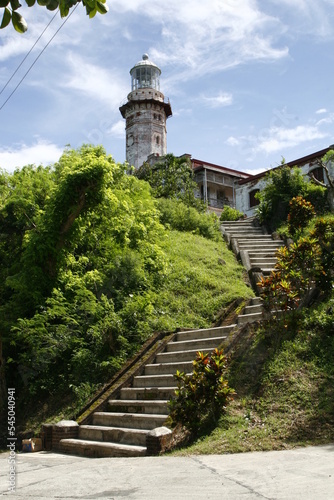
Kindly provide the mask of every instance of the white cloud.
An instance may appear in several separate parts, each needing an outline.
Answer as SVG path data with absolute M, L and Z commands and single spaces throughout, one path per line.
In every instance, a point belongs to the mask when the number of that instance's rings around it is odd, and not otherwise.
M 306 125 L 301 125 L 294 128 L 273 127 L 267 130 L 266 137 L 260 138 L 258 143 L 254 145 L 254 151 L 257 152 L 271 153 L 285 150 L 285 149 L 297 146 L 305 142 L 328 137 L 327 133 L 320 132 L 316 126 Z
M 226 140 L 226 144 L 230 146 L 236 146 L 240 145 L 240 139 L 239 139 L 235 137 L 231 136 Z
M 30 145 L 24 144 L 16 144 L 6 148 L 0 148 L 0 167 L 11 172 L 15 169 L 30 164 L 34 164 L 38 165 L 43 164 L 45 165 L 53 163 L 57 161 L 63 152 L 63 148 L 42 139 L 38 139 L 35 143 Z
M 327 109 L 325 108 L 321 108 L 317 110 L 316 113 L 317 114 L 323 114 L 327 113 Z
M 289 50 L 285 47 L 276 47 L 276 39 L 284 32 L 285 28 L 277 17 L 269 15 L 261 11 L 254 0 L 210 0 L 206 2 L 199 0 L 171 0 L 167 2 L 158 2 L 151 0 L 112 0 L 111 10 L 124 13 L 128 12 L 135 13 L 151 20 L 161 29 L 161 42 L 150 49 L 150 56 L 164 66 L 170 65 L 174 73 L 171 83 L 189 80 L 197 75 L 205 75 L 238 65 L 248 61 L 257 60 L 273 61 L 287 56 Z
M 316 123 L 316 126 L 319 126 L 328 124 L 332 124 L 334 121 L 334 113 L 330 113 L 326 118 L 323 118 Z
M 232 104 L 233 102 L 233 98 L 232 94 L 228 93 L 221 92 L 216 96 L 212 96 L 210 97 L 202 95 L 201 98 L 203 101 L 211 107 L 215 107 L 228 106 Z
M 333 14 L 334 0 L 317 0 L 317 3 L 312 0 L 270 0 L 270 3 L 274 4 L 277 8 L 281 8 L 285 6 L 289 15 L 288 15 L 290 27 L 294 34 L 300 33 L 313 35 L 324 38 L 333 37 Z
M 117 69 L 105 69 L 99 66 L 88 62 L 80 56 L 72 52 L 67 55 L 67 62 L 70 72 L 68 76 L 61 82 L 61 86 L 81 92 L 91 99 L 101 101 L 109 107 L 112 111 L 118 110 L 121 100 L 124 99 L 124 89 L 127 88 L 123 79 L 117 75 Z
M 120 120 L 111 126 L 111 127 L 108 132 L 109 132 L 113 137 L 121 139 L 125 139 L 125 122 L 124 120 Z

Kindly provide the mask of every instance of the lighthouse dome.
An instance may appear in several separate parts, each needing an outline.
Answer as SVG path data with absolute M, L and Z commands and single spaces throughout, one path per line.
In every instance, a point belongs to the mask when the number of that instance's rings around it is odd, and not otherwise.
M 140 61 L 130 70 L 131 80 L 131 85 L 132 91 L 144 88 L 151 88 L 160 91 L 160 80 L 161 70 L 153 62 L 149 60 L 149 56 L 145 53 Z

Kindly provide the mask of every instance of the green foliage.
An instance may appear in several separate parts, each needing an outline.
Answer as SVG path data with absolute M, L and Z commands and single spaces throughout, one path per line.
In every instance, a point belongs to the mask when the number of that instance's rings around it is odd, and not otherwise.
M 323 292 L 331 290 L 334 279 L 334 215 L 328 215 L 328 216 L 317 218 L 313 227 L 310 228 L 310 236 L 316 239 L 321 249 L 321 259 L 322 271 L 318 277 L 317 284 Z
M 310 291 L 316 287 L 324 294 L 328 293 L 332 288 L 334 279 L 334 217 L 330 215 L 313 219 L 313 208 L 302 199 L 298 199 L 293 202 L 296 212 L 295 221 L 296 229 L 300 230 L 305 224 L 305 213 L 307 218 L 312 217 L 311 221 L 304 231 L 304 235 L 297 238 L 295 242 L 288 247 L 281 248 L 276 255 L 278 259 L 273 273 L 268 277 L 261 279 L 258 285 L 261 289 L 261 295 L 264 302 L 264 306 L 267 311 L 279 311 L 288 312 L 297 309 L 309 295 Z
M 125 165 L 116 164 L 103 148 L 84 145 L 77 150 L 67 149 L 53 168 L 28 166 L 11 174 L 0 173 L 0 249 L 2 261 L 0 288 L 0 327 L 3 338 L 7 383 L 17 388 L 18 394 L 37 395 L 74 393 L 81 400 L 90 388 L 109 379 L 154 331 L 163 330 L 171 331 L 178 327 L 196 328 L 209 326 L 215 318 L 215 313 L 237 297 L 249 296 L 250 291 L 242 281 L 242 270 L 217 234 L 217 220 L 191 208 L 188 213 L 193 225 L 186 233 L 169 229 L 160 223 L 162 214 L 157 205 L 171 200 L 154 200 L 149 184 L 127 174 Z M 172 200 L 176 212 L 189 209 L 180 201 Z M 208 239 L 193 233 L 207 234 Z
M 290 208 L 288 216 L 288 228 L 291 235 L 299 234 L 301 230 L 306 227 L 308 223 L 315 215 L 315 211 L 313 205 L 309 202 L 305 200 L 302 196 L 298 196 L 291 199 L 289 204 Z
M 206 354 L 198 352 L 196 358 L 193 362 L 193 370 L 191 374 L 187 374 L 177 371 L 175 377 L 177 381 L 177 388 L 175 392 L 175 399 L 170 400 L 170 417 L 173 425 L 180 423 L 196 434 L 208 423 L 216 422 L 223 412 L 235 393 L 233 389 L 229 387 L 228 382 L 225 378 L 226 364 L 226 359 L 222 350 L 216 349 L 210 354 Z
M 204 208 L 200 201 L 194 196 L 197 189 L 197 185 L 195 181 L 193 172 L 189 158 L 185 156 L 178 158 L 171 154 L 167 154 L 162 160 L 152 165 L 145 163 L 135 172 L 135 176 L 140 179 L 145 180 L 149 183 L 152 188 L 154 196 L 158 198 L 175 198 L 182 201 L 188 206 L 192 206 L 202 210 Z
M 261 294 L 265 309 L 269 312 L 275 312 L 282 311 L 285 313 L 296 309 L 314 286 L 320 279 L 324 272 L 322 264 L 322 253 L 321 248 L 317 239 L 309 237 L 300 237 L 297 242 L 292 244 L 288 247 L 283 247 L 277 251 L 277 262 L 275 266 L 275 270 L 266 278 L 262 277 L 258 285 L 261 289 Z
M 92 19 L 97 13 L 104 14 L 108 12 L 108 7 L 106 4 L 106 0 L 37 0 L 38 6 L 46 7 L 47 10 L 52 11 L 58 9 L 62 18 L 67 17 L 71 9 L 81 1 L 86 10 L 86 14 Z M 0 8 L 3 8 L 3 14 L 2 21 L 0 25 L 0 29 L 6 28 L 12 20 L 13 28 L 20 34 L 27 32 L 28 26 L 25 20 L 17 10 L 22 6 L 18 0 L 0 0 Z M 35 6 L 36 0 L 25 0 L 28 7 Z
M 289 209 L 289 203 L 292 198 L 303 194 L 307 188 L 307 183 L 304 179 L 301 170 L 296 168 L 291 168 L 283 164 L 279 168 L 271 170 L 266 177 L 266 184 L 263 190 L 256 195 L 260 202 L 257 211 L 261 223 L 268 225 L 272 230 L 276 229 L 281 222 L 286 220 Z
M 179 231 L 185 231 L 200 235 L 206 238 L 218 241 L 222 237 L 219 230 L 218 217 L 213 213 L 201 213 L 193 207 L 187 205 L 181 200 L 160 198 L 158 201 L 158 207 L 160 214 L 160 220 L 163 225 Z
M 226 221 L 236 221 L 242 218 L 244 214 L 236 209 L 226 205 L 224 207 L 220 216 L 220 220 L 221 222 Z

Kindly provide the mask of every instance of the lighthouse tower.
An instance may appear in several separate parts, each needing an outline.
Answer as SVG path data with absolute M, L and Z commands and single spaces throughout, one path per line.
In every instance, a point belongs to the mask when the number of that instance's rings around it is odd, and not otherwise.
M 144 54 L 141 60 L 130 70 L 131 80 L 131 91 L 127 97 L 127 102 L 119 108 L 123 118 L 126 120 L 126 161 L 137 169 L 146 161 L 150 155 L 163 156 L 167 153 L 167 138 L 166 121 L 168 117 L 172 115 L 171 106 L 169 102 L 165 102 L 164 96 L 160 91 L 160 79 L 161 71 L 154 63 L 150 61 L 148 55 Z

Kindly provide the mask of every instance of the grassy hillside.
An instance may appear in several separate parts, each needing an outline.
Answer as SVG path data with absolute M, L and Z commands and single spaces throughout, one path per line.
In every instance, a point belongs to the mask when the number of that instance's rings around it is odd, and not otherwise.
M 300 302 L 306 304 L 313 298 L 310 306 L 296 309 L 283 319 L 248 325 L 236 335 L 227 351 L 230 359 L 227 375 L 230 384 L 237 392 L 235 399 L 221 418 L 218 427 L 210 430 L 191 445 L 175 453 L 228 453 L 248 451 L 280 449 L 306 445 L 334 442 L 334 299 L 333 278 L 334 222 L 333 215 L 314 217 L 294 235 L 283 229 L 289 238 L 295 237 L 296 243 L 289 248 L 291 252 L 297 251 L 302 243 L 309 242 L 309 250 L 303 254 L 303 260 L 297 254 L 285 268 L 280 267 L 285 288 L 277 286 L 274 298 L 284 305 L 284 290 L 292 290 L 296 308 Z
M 161 242 L 161 246 L 169 263 L 165 278 L 160 285 L 157 291 L 152 291 L 141 296 L 144 305 L 142 310 L 136 309 L 143 314 L 138 323 L 142 328 L 151 332 L 158 331 L 172 331 L 179 327 L 199 328 L 208 326 L 217 320 L 217 314 L 222 312 L 234 299 L 251 297 L 253 293 L 243 280 L 243 269 L 236 261 L 235 257 L 227 248 L 223 240 L 212 241 L 194 234 L 170 230 Z M 34 403 L 29 405 L 29 398 L 26 397 L 18 415 L 18 428 L 20 432 L 38 431 L 41 423 L 48 421 L 57 421 L 63 418 L 71 418 L 87 401 L 97 385 L 93 386 L 87 382 L 64 391 L 61 396 L 57 393 L 49 395 L 39 393 L 30 401 Z M 148 303 L 152 306 L 149 310 L 149 314 L 145 308 Z M 108 379 L 101 379 L 102 384 Z M 146 316 L 142 313 L 146 310 Z

